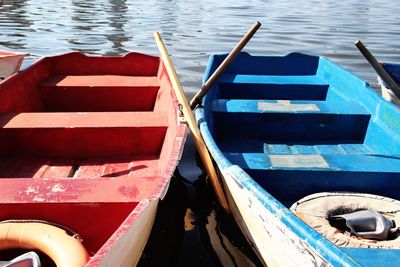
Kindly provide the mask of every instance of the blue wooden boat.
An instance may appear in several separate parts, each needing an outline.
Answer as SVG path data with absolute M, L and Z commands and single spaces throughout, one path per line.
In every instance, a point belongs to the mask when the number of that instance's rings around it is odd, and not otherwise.
M 378 75 L 378 81 L 381 86 L 381 92 L 383 97 L 387 100 L 399 106 L 400 106 L 400 100 L 386 84 Z M 384 68 L 397 84 L 400 84 L 400 64 L 388 63 L 382 63 L 382 67 Z
M 260 258 L 269 266 L 400 266 L 399 230 L 400 190 L 400 112 L 394 105 L 384 100 L 363 81 L 325 58 L 294 53 L 281 57 L 253 56 L 243 52 L 236 59 L 217 83 L 209 91 L 196 111 L 196 118 L 208 148 L 218 167 L 230 207 L 237 222 Z M 227 55 L 213 55 L 204 76 L 206 81 Z

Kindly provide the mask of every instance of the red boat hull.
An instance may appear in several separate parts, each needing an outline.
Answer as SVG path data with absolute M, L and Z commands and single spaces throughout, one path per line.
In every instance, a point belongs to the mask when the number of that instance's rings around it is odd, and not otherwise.
M 43 58 L 25 70 L 6 79 L 0 85 L 0 220 L 19 219 L 44 220 L 68 226 L 78 232 L 91 258 L 88 266 L 109 265 L 116 266 L 136 263 L 144 246 L 153 222 L 158 201 L 165 193 L 174 170 L 180 158 L 185 138 L 185 127 L 179 123 L 177 102 L 161 58 L 131 52 L 123 57 L 112 57 L 86 56 L 80 53 L 69 53 L 63 55 Z

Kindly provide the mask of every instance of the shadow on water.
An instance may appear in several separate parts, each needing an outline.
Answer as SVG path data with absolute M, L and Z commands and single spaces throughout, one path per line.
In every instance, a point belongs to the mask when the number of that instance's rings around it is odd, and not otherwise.
M 164 199 L 160 201 L 152 231 L 150 235 L 149 240 L 139 262 L 138 266 L 174 266 L 176 263 L 178 255 L 184 236 L 184 219 L 187 203 L 187 190 L 181 180 L 175 175 L 172 179 L 167 193 Z
M 192 139 L 188 138 L 183 158 L 171 182 L 167 195 L 160 203 L 155 222 L 147 245 L 138 266 L 144 267 L 159 266 L 258 266 L 262 265 L 242 234 L 232 215 L 227 215 L 219 205 L 213 190 L 205 174 L 201 172 L 195 164 L 195 149 Z M 193 158 L 191 162 L 184 160 L 189 157 L 189 153 Z M 187 177 L 182 176 L 180 169 L 182 173 L 187 175 Z M 196 173 L 201 173 L 194 177 Z
M 198 232 L 199 240 L 207 250 L 210 256 L 214 261 L 214 266 L 262 266 L 262 265 L 242 234 L 232 215 L 226 214 L 218 203 L 212 187 L 206 175 L 202 174 L 194 183 L 197 195 L 192 209 L 196 219 L 196 226 L 193 230 Z M 198 266 L 205 266 L 203 265 L 195 265 Z M 186 266 L 184 264 L 179 266 Z

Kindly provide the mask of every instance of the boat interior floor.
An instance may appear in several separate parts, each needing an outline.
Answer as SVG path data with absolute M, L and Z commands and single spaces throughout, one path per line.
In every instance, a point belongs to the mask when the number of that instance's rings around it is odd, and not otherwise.
M 37 159 L 18 157 L 6 158 L 0 160 L 0 177 L 5 178 L 31 177 L 34 178 L 85 178 L 110 177 L 130 176 L 131 177 L 151 177 L 160 175 L 160 171 L 158 168 L 159 158 L 155 157 L 142 158 L 100 159 L 75 159 L 73 160 L 46 158 Z
M 29 177 L 36 178 L 78 178 L 130 176 L 135 177 L 158 176 L 161 172 L 159 160 L 169 123 L 167 111 L 160 107 L 164 98 L 160 96 L 160 86 L 157 76 L 89 75 L 54 75 L 50 75 L 38 83 L 38 87 L 30 90 L 26 97 L 5 104 L 15 112 L 3 112 L 0 116 L 0 177 L 5 178 Z M 6 88 L 1 94 L 8 93 Z

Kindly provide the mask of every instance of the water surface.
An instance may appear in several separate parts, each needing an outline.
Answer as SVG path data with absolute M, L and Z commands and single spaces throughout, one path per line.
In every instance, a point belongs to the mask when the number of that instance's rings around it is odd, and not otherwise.
M 201 77 L 210 54 L 229 51 L 256 19 L 264 25 L 245 49 L 249 52 L 259 54 L 282 55 L 292 51 L 296 51 L 326 56 L 355 72 L 375 86 L 375 74 L 353 45 L 354 40 L 362 39 L 380 60 L 387 61 L 400 62 L 400 7 L 397 1 L 387 0 L 362 0 L 344 1 L 324 0 L 320 1 L 300 0 L 294 1 L 264 0 L 236 1 L 186 0 L 132 1 L 126 0 L 92 1 L 75 0 L 67 1 L 38 0 L 32 1 L 13 1 L 1 0 L 0 5 L 0 48 L 28 52 L 32 54 L 26 64 L 39 57 L 72 50 L 101 55 L 123 54 L 132 50 L 155 54 L 159 54 L 153 38 L 153 31 L 161 32 L 186 91 L 193 94 L 201 84 Z

